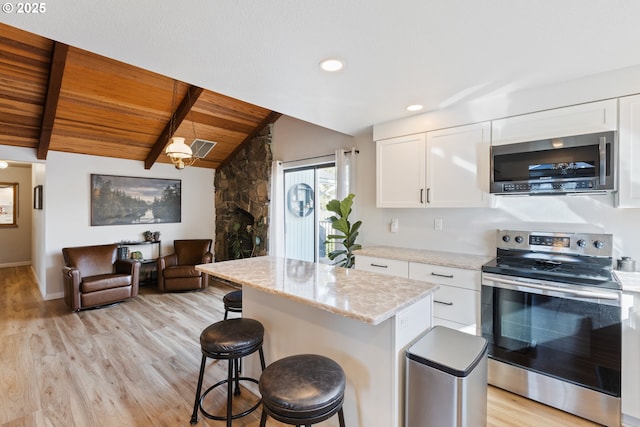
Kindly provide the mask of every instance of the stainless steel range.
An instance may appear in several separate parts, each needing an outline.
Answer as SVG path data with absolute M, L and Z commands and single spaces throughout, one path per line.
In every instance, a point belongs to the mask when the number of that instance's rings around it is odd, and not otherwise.
M 561 233 L 497 230 L 497 257 L 482 267 L 481 311 L 482 335 L 489 341 L 489 383 L 532 399 L 608 426 L 619 426 L 621 417 L 621 287 L 613 275 L 612 236 L 606 234 Z

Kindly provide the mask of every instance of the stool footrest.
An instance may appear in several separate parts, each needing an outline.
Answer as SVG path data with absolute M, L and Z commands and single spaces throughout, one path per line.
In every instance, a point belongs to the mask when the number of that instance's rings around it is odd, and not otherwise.
M 220 416 L 211 414 L 204 409 L 202 404 L 207 394 L 219 386 L 228 383 L 228 379 L 224 379 L 215 384 L 211 386 L 202 393 L 199 403 L 199 407 L 200 411 L 204 417 L 215 420 L 220 420 L 222 421 L 227 420 L 227 416 Z M 255 405 L 244 411 L 240 413 L 232 415 L 231 419 L 235 419 L 243 417 L 247 415 L 255 410 L 259 407 L 261 403 L 261 399 L 259 399 Z M 237 379 L 235 378 L 231 381 L 235 382 L 236 380 L 241 381 L 249 381 L 258 384 L 258 380 L 254 378 L 246 377 L 238 377 Z

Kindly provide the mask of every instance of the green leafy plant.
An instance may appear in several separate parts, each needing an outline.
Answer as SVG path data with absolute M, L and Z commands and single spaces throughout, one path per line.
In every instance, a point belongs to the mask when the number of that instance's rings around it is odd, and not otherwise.
M 327 256 L 336 265 L 347 268 L 352 268 L 355 264 L 355 256 L 352 251 L 362 248 L 360 244 L 355 243 L 358 236 L 362 221 L 357 221 L 351 225 L 349 219 L 352 209 L 354 194 L 350 194 L 341 201 L 334 199 L 329 202 L 326 206 L 328 210 L 337 214 L 330 217 L 332 228 L 343 234 L 331 234 L 327 236 L 327 243 L 340 243 L 335 250 L 331 251 Z
M 244 227 L 239 223 L 234 223 L 232 232 L 229 233 L 229 246 L 234 259 L 246 258 L 255 256 L 263 242 L 262 234 L 263 234 L 264 223 L 262 217 L 252 225 L 250 224 Z

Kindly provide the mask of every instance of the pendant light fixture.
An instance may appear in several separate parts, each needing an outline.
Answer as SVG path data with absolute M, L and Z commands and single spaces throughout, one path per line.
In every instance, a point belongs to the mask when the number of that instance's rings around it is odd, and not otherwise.
M 170 131 L 171 139 L 165 150 L 165 154 L 170 158 L 176 169 L 181 170 L 188 166 L 193 165 L 197 159 L 193 154 L 191 147 L 185 144 L 185 138 L 173 136 L 175 130 L 175 99 L 177 91 L 177 81 L 174 79 L 173 86 L 172 102 L 171 106 L 172 114 L 170 120 Z M 194 134 L 195 137 L 195 125 L 191 116 Z M 187 90 L 187 96 L 190 96 L 190 90 Z

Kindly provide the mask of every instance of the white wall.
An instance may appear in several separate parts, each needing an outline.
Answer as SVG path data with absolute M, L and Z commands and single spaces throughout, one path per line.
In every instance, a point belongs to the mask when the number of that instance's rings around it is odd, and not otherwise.
M 337 149 L 348 149 L 352 147 L 354 143 L 353 137 L 337 132 L 287 116 L 283 116 L 274 123 L 272 149 L 273 159 L 285 162 L 320 156 L 333 155 Z
M 44 280 L 46 273 L 46 267 L 44 254 L 45 242 L 46 219 L 44 210 L 34 210 L 32 212 L 32 234 L 31 242 L 24 242 L 25 245 L 30 243 L 32 269 L 38 282 L 41 294 L 46 296 L 46 283 Z M 43 190 L 46 184 L 45 180 L 46 176 L 46 165 L 42 163 L 33 163 L 31 168 L 32 174 L 32 186 L 43 185 Z M 43 193 L 43 206 L 46 206 L 46 194 Z
M 215 223 L 214 212 L 214 189 L 213 185 L 214 173 L 212 169 L 189 167 L 179 171 L 169 164 L 156 164 L 149 170 L 145 170 L 142 162 L 58 152 L 50 152 L 46 161 L 45 199 L 44 210 L 46 217 L 45 255 L 46 259 L 46 298 L 58 298 L 63 296 L 63 290 L 61 272 L 63 261 L 61 251 L 62 247 L 110 243 L 125 240 L 142 240 L 142 233 L 146 230 L 161 231 L 162 254 L 173 252 L 173 240 L 183 238 L 214 238 Z M 105 174 L 155 178 L 182 179 L 182 222 L 169 224 L 153 224 L 102 226 L 90 226 L 90 174 Z
M 28 163 L 13 163 L 7 169 L 0 169 L 0 182 L 7 183 L 18 183 L 18 188 L 16 214 L 17 215 L 16 222 L 17 226 L 5 227 L 0 227 L 0 267 L 27 265 L 31 264 L 30 244 L 32 231 L 31 215 L 32 209 L 32 188 L 31 165 Z
M 20 247 L 27 251 L 26 260 L 31 262 L 35 274 L 39 282 L 41 291 L 45 299 L 61 298 L 63 294 L 61 270 L 63 265 L 61 251 L 62 247 L 110 243 L 125 240 L 141 240 L 143 230 L 161 231 L 162 254 L 172 253 L 174 239 L 187 238 L 215 238 L 214 187 L 214 169 L 191 167 L 178 171 L 170 164 L 157 164 L 145 171 L 143 162 L 57 152 L 49 152 L 46 162 L 37 160 L 33 149 L 1 146 L 0 159 L 33 162 L 29 186 L 27 212 L 33 216 L 28 217 L 33 229 L 32 236 L 19 243 Z M 182 179 L 182 222 L 170 224 L 101 226 L 90 226 L 90 174 L 105 174 L 155 178 Z M 34 212 L 30 206 L 32 185 L 44 185 L 44 210 Z
M 609 233 L 614 235 L 614 257 L 627 256 L 640 260 L 640 209 L 614 209 L 612 195 L 592 196 L 499 197 L 496 208 L 452 209 L 439 208 L 419 209 L 383 209 L 375 207 L 375 148 L 373 128 L 366 130 L 350 139 L 342 134 L 327 130 L 319 131 L 316 126 L 290 118 L 276 122 L 278 132 L 274 133 L 274 153 L 280 153 L 278 158 L 292 160 L 298 156 L 307 157 L 312 153 L 325 154 L 335 149 L 336 141 L 344 147 L 355 145 L 360 152 L 358 159 L 358 190 L 355 200 L 359 219 L 363 221 L 360 237 L 362 245 L 386 245 L 486 255 L 495 254 L 495 233 L 497 228 L 549 231 L 577 231 Z M 637 77 L 640 67 L 637 67 L 526 92 L 505 97 L 497 94 L 491 99 L 446 110 L 423 114 L 404 121 L 392 122 L 376 126 L 376 138 L 387 138 L 392 136 L 454 126 L 516 114 L 569 105 L 593 100 L 611 98 L 640 92 L 640 81 Z M 399 230 L 396 234 L 388 231 L 391 218 L 399 218 Z M 434 219 L 443 219 L 443 230 L 437 232 L 434 228 Z M 322 138 L 305 138 L 306 134 Z M 282 134 L 290 137 L 283 141 Z

